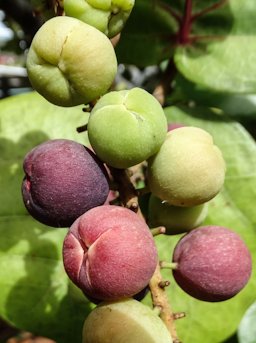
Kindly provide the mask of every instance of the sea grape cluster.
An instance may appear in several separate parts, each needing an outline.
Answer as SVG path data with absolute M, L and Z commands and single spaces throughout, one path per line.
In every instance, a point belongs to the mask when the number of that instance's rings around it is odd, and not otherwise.
M 27 70 L 32 86 L 49 101 L 58 106 L 74 106 L 85 103 L 91 109 L 87 127 L 89 141 L 93 150 L 73 141 L 61 138 L 47 141 L 34 148 L 25 156 L 24 163 L 25 176 L 22 185 L 23 200 L 28 211 L 36 220 L 53 227 L 69 227 L 63 243 L 63 264 L 68 276 L 97 306 L 85 320 L 83 331 L 83 343 L 116 343 L 123 342 L 172 343 L 172 339 L 163 323 L 153 311 L 136 300 L 143 298 L 158 264 L 158 253 L 150 228 L 157 226 L 165 226 L 167 235 L 188 232 L 179 240 L 174 250 L 172 261 L 175 266 L 173 276 L 179 286 L 188 294 L 199 300 L 213 302 L 226 300 L 234 296 L 244 288 L 250 278 L 252 266 L 250 252 L 240 237 L 229 229 L 218 226 L 200 226 L 207 216 L 208 204 L 221 190 L 224 182 L 226 166 L 221 152 L 210 134 L 201 128 L 172 123 L 168 126 L 163 109 L 154 97 L 143 89 L 135 88 L 129 90 L 109 91 L 115 77 L 117 65 L 114 49 L 108 37 L 118 34 L 125 24 L 134 4 L 134 0 L 80 1 L 63 0 L 66 16 L 52 18 L 43 25 L 34 38 L 27 57 Z M 146 221 L 130 209 L 110 204 L 116 194 L 110 187 L 111 181 L 115 181 L 113 170 L 119 171 L 146 162 L 147 170 L 144 176 L 149 189 L 149 200 L 146 207 Z M 126 184 L 119 188 L 119 194 L 127 190 Z

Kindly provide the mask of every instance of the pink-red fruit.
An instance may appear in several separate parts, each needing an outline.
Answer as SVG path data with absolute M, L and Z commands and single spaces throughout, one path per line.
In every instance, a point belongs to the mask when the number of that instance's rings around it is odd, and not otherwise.
M 77 219 L 70 229 L 64 241 L 63 250 L 63 258 L 65 270 L 70 278 L 84 293 L 90 297 L 101 300 L 114 300 L 126 297 L 131 297 L 139 292 L 147 286 L 155 270 L 157 263 L 157 250 L 151 233 L 148 227 L 143 220 L 135 213 L 125 208 L 111 205 L 104 205 L 92 209 Z
M 173 275 L 176 281 L 185 292 L 200 300 L 212 302 L 223 301 L 235 296 L 247 283 L 251 274 L 252 264 L 250 252 L 245 244 L 238 234 L 226 228 L 218 226 L 205 226 L 193 230 L 181 238 L 175 248 L 172 261 L 177 263 L 177 269 L 173 270 Z
M 24 161 L 24 170 L 26 175 L 22 184 L 22 191 L 24 203 L 29 213 L 37 220 L 47 225 L 55 227 L 69 227 L 78 217 L 91 208 L 101 205 L 106 201 L 109 191 L 108 176 L 103 164 L 95 155 L 94 153 L 79 143 L 69 140 L 61 139 L 47 141 L 37 146 L 26 155 Z

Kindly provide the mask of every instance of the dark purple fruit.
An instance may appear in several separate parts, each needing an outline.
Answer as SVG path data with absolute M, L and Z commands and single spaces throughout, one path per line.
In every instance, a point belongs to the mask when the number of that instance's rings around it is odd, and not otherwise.
M 250 278 L 252 267 L 252 262 L 250 253 L 247 247 L 238 234 L 226 228 L 218 226 L 205 226 L 193 230 L 181 238 L 175 248 L 172 261 L 177 263 L 177 269 L 173 270 L 173 275 L 176 281 L 185 292 L 200 300 L 212 302 L 223 301 L 235 296 L 246 284 Z
M 22 192 L 24 203 L 29 213 L 37 220 L 47 225 L 55 227 L 69 227 L 78 217 L 91 208 L 101 205 L 106 201 L 109 191 L 109 186 L 107 173 L 101 161 L 99 161 L 95 154 L 83 145 L 73 141 L 64 139 L 56 139 L 47 141 L 37 146 L 25 156 L 23 167 L 26 174 L 22 184 Z

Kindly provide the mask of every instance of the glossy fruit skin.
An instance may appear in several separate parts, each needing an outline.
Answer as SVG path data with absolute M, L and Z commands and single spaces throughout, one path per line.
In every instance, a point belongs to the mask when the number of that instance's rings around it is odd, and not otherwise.
M 250 253 L 247 247 L 238 234 L 226 228 L 218 226 L 205 226 L 193 230 L 182 238 L 177 244 L 174 250 L 173 257 L 173 262 L 178 263 L 178 268 L 173 271 L 173 275 L 176 281 L 182 289 L 193 297 L 200 300 L 211 302 L 217 302 L 226 300 L 231 298 L 241 291 L 245 286 L 250 278 L 252 267 L 252 261 Z
M 104 302 L 97 306 L 89 315 L 84 322 L 83 331 L 83 343 L 132 343 L 172 343 L 171 336 L 163 322 L 157 314 L 153 312 L 150 308 L 135 300 L 131 299 L 126 299 L 115 302 Z
M 121 169 L 130 167 L 139 163 L 147 159 L 158 151 L 166 136 L 167 132 L 167 120 L 161 106 L 158 102 L 151 94 L 140 88 L 135 88 L 128 90 L 111 92 L 103 96 L 97 103 L 91 113 L 88 124 L 88 135 L 91 145 L 99 158 L 110 166 Z
M 174 206 L 195 206 L 207 202 L 217 195 L 223 186 L 226 168 L 224 159 L 220 150 L 213 142 L 212 136 L 204 130 L 194 127 L 182 127 L 169 131 L 166 138 L 159 151 L 148 160 L 148 182 L 151 192 L 162 200 Z
M 150 227 L 164 226 L 166 229 L 166 234 L 171 235 L 183 233 L 189 231 L 202 224 L 206 217 L 208 212 L 208 205 L 207 203 L 191 207 L 186 207 L 174 206 L 162 201 L 162 200 L 151 194 L 149 201 L 148 210 L 148 219 Z
M 56 105 L 67 107 L 74 106 L 81 104 L 86 104 L 96 99 L 107 92 L 113 81 L 117 70 L 117 62 L 113 46 L 107 37 L 98 30 L 91 26 L 84 23 L 77 19 L 65 16 L 52 18 L 43 24 L 34 37 L 28 53 L 26 65 L 29 79 L 34 89 L 50 102 Z
M 24 178 L 22 185 L 22 192 L 24 203 L 29 213 L 37 220 L 47 225 L 55 227 L 68 227 L 82 214 L 91 208 L 103 204 L 107 198 L 109 190 L 108 176 L 103 164 L 95 155 L 95 154 L 83 145 L 73 141 L 64 139 L 56 139 L 47 141 L 37 146 L 33 149 L 25 156 L 23 165 L 26 176 Z
M 155 270 L 157 263 L 157 250 L 151 232 L 143 219 L 133 212 L 123 207 L 111 205 L 104 205 L 92 209 L 77 219 L 70 229 L 64 241 L 63 248 L 63 258 L 65 270 L 72 281 L 88 296 L 100 300 L 114 300 L 126 297 L 131 297 L 139 292 L 147 286 Z
M 92 0 L 64 0 L 64 8 L 66 15 L 76 18 L 88 24 L 93 26 L 105 34 L 110 38 L 118 34 L 123 28 L 126 22 L 129 17 L 134 5 L 134 0 L 111 0 L 104 1 Z

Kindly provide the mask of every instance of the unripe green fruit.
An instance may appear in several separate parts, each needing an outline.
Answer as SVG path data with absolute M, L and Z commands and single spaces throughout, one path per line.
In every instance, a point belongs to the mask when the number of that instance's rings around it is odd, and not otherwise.
M 131 299 L 126 299 L 112 303 L 103 303 L 97 306 L 88 316 L 85 321 L 83 329 L 83 343 L 154 343 L 172 343 L 171 337 L 165 325 L 162 321 L 150 308 L 135 300 Z
M 202 224 L 207 215 L 208 211 L 208 204 L 205 203 L 200 205 L 189 207 L 183 207 L 170 205 L 169 203 L 160 199 L 152 194 L 151 195 L 149 200 L 148 215 L 149 224 L 151 227 L 164 226 L 166 229 L 166 234 L 170 235 L 183 233 L 189 231 L 194 228 Z
M 56 105 L 68 107 L 90 102 L 107 92 L 113 81 L 117 70 L 117 63 L 115 53 L 112 45 L 107 37 L 98 30 L 93 27 L 82 22 L 77 19 L 64 16 L 53 18 L 47 21 L 37 32 L 32 42 L 27 58 L 27 65 L 28 75 L 32 85 L 37 91 L 49 101 Z
M 116 91 L 108 93 L 101 98 L 93 109 L 90 116 L 88 124 L 88 136 L 92 147 L 100 159 L 112 167 L 121 168 L 128 168 L 145 160 L 157 152 L 164 141 L 167 133 L 167 121 L 161 105 L 151 94 L 140 88 L 134 88 L 130 90 Z
M 102 1 L 96 0 L 64 0 L 64 8 L 66 15 L 77 18 L 86 23 L 93 26 L 104 33 L 110 38 L 118 34 L 123 28 L 131 12 L 134 5 L 134 0 L 106 0 Z
M 148 181 L 151 191 L 162 200 L 166 201 L 175 206 L 193 206 L 201 204 L 213 198 L 220 190 L 224 182 L 225 172 L 225 163 L 220 150 L 213 142 L 212 136 L 207 132 L 199 128 L 193 127 L 183 127 L 171 131 L 168 133 L 165 141 L 156 155 L 149 159 L 148 168 Z

